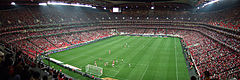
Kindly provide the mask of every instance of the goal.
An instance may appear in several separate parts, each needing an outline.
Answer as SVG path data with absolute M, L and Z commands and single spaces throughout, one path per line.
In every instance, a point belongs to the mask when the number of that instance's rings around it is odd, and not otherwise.
M 92 65 L 89 64 L 85 67 L 86 73 L 93 75 L 100 76 L 103 74 L 103 68 L 95 66 L 96 65 Z

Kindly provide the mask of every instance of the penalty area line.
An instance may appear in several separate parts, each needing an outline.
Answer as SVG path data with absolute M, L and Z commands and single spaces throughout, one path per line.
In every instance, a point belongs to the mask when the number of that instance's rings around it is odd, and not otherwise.
M 140 80 L 142 80 L 149 66 L 148 64 L 147 66 L 143 74 L 144 75 L 142 75 Z
M 174 43 L 175 47 L 174 54 L 175 52 L 175 57 L 176 63 L 175 61 L 176 65 L 176 74 L 177 80 L 178 80 L 178 72 L 177 59 L 176 46 L 177 46 L 176 43 L 176 39 L 174 37 Z

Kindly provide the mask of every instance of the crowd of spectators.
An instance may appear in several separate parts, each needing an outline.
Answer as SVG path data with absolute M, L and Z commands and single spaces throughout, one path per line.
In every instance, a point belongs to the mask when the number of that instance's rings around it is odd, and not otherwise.
M 20 52 L 14 53 L 10 53 L 6 52 L 8 53 L 3 53 L 3 55 L 1 55 L 0 68 L 0 76 L 2 80 L 73 80 L 72 78 L 62 73 L 61 70 L 57 70 L 53 68 L 52 68 L 45 64 L 40 61 L 36 61 L 36 59 L 34 58 L 29 57 L 27 54 L 24 54 Z
M 240 8 L 236 7 L 219 11 L 200 13 L 193 13 L 185 11 L 158 11 L 158 10 L 150 12 L 146 10 L 139 10 L 137 15 L 135 11 L 129 12 L 125 14 L 114 14 L 106 12 L 99 10 L 84 8 L 77 8 L 65 6 L 60 10 L 56 7 L 50 6 L 34 6 L 26 7 L 28 6 L 24 7 L 20 7 L 15 9 L 0 11 L 1 18 L 0 22 L 1 30 L 2 28 L 11 27 L 22 27 L 28 25 L 50 24 L 71 23 L 92 23 L 104 20 L 150 20 L 171 21 L 179 21 L 196 22 L 200 22 L 208 24 L 222 26 L 226 28 L 232 29 L 239 30 L 240 24 L 239 18 Z
M 202 28 L 198 29 L 200 30 L 204 33 L 205 33 L 210 36 L 214 37 L 214 38 L 224 42 L 225 43 L 234 47 L 238 49 L 240 49 L 240 39 L 235 38 L 232 36 L 227 35 L 216 32 Z
M 143 29 L 131 28 L 121 28 L 116 30 L 119 32 L 124 32 L 132 34 L 176 34 L 182 36 L 185 42 L 189 45 L 200 44 L 197 47 L 190 49 L 190 51 L 196 60 L 199 70 L 201 73 L 205 71 L 209 71 L 212 73 L 214 73 L 214 77 L 221 78 L 228 77 L 228 75 L 219 73 L 223 72 L 227 73 L 226 72 L 234 67 L 239 66 L 239 62 L 238 56 L 234 50 L 229 49 L 229 48 L 222 45 L 197 32 L 191 31 L 178 30 L 170 29 L 144 29 L 144 27 L 149 27 L 149 26 L 138 26 L 138 27 Z M 42 36 L 38 37 L 19 40 L 13 43 L 11 43 L 11 45 L 17 47 L 26 54 L 29 54 L 30 57 L 34 57 L 39 53 L 50 50 L 61 48 L 72 45 L 82 43 L 109 36 L 111 36 L 111 29 L 100 30 L 86 31 L 84 30 L 101 28 L 101 26 L 95 26 L 97 27 L 89 28 L 71 28 L 63 29 L 51 30 L 32 32 L 20 34 L 15 34 L 15 37 L 18 36 L 22 35 L 23 37 L 29 34 L 39 34 Z M 229 38 L 223 34 L 202 28 L 198 28 L 198 30 L 205 34 L 217 39 L 218 39 L 239 49 L 239 40 L 235 38 Z M 221 62 L 223 60 L 230 59 L 228 58 L 233 58 L 227 62 Z M 216 61 L 219 60 L 221 61 L 219 62 L 208 64 L 207 63 Z M 222 67 L 218 69 L 212 68 L 210 68 L 214 66 Z M 105 26 L 108 27 L 115 27 L 113 26 Z M 75 31 L 81 31 L 79 32 L 73 32 Z M 232 64 L 238 64 L 236 65 L 230 65 Z M 223 57 L 221 56 L 225 57 L 227 58 L 221 58 Z M 44 36 L 44 35 L 48 35 L 49 36 Z M 231 55 L 232 56 L 227 56 L 227 55 Z M 151 26 L 150 27 L 154 27 L 155 26 Z M 165 27 L 167 26 L 163 26 L 161 27 Z M 234 62 L 234 61 L 238 61 L 238 62 Z M 117 26 L 120 27 L 122 26 Z M 38 36 L 40 35 L 35 35 Z M 229 67 L 227 68 L 224 67 Z
M 26 39 L 17 41 L 12 43 L 11 42 L 11 46 L 16 47 L 22 51 L 26 54 L 28 54 L 33 57 L 40 53 L 46 52 L 47 51 L 56 49 L 60 48 L 64 48 L 68 46 L 74 45 L 86 42 L 98 39 L 106 37 L 113 35 L 112 34 L 110 30 L 97 30 L 93 31 L 87 31 L 81 32 L 69 33 L 56 35 L 50 36 L 46 36 L 31 38 Z M 57 33 L 51 33 L 53 34 L 60 33 L 57 31 L 53 31 Z M 62 31 L 61 29 L 60 31 Z M 41 33 L 40 31 L 39 33 Z
M 128 20 L 140 20 L 149 21 L 153 20 L 168 21 L 180 21 L 199 22 L 217 26 L 222 26 L 226 28 L 231 29 L 239 30 L 240 26 L 239 20 L 240 8 L 237 8 L 229 10 L 224 10 L 219 12 L 215 12 L 198 14 L 194 14 L 187 12 L 161 11 L 155 11 L 153 16 L 147 15 L 140 11 L 138 15 L 130 15 L 135 12 L 131 12 L 126 14 L 114 14 L 100 11 L 96 10 L 70 7 L 60 7 L 63 9 L 57 10 L 60 8 L 46 6 L 44 7 L 35 6 L 31 7 L 20 7 L 15 9 L 0 11 L 0 30 L 4 32 L 0 34 L 1 36 L 0 41 L 5 42 L 12 47 L 16 48 L 20 51 L 32 58 L 33 58 L 40 53 L 50 50 L 61 48 L 90 41 L 109 36 L 113 35 L 111 29 L 99 30 L 99 28 L 110 27 L 116 27 L 114 26 L 101 26 L 79 27 L 67 27 L 59 25 L 54 26 L 38 27 L 32 27 L 25 30 L 24 26 L 31 25 L 53 24 L 72 23 L 92 23 L 100 21 Z M 176 34 L 181 36 L 188 45 L 198 44 L 197 46 L 189 48 L 190 53 L 192 54 L 196 64 L 201 74 L 206 71 L 212 72 L 212 78 L 224 79 L 225 78 L 231 78 L 235 77 L 239 78 L 240 61 L 239 54 L 233 50 L 225 46 L 198 32 L 185 30 L 167 29 L 143 29 L 143 28 L 147 26 L 136 26 L 142 28 L 142 29 L 132 28 L 121 28 L 116 30 L 119 32 L 123 32 L 131 34 Z M 192 28 L 198 30 L 203 33 L 234 47 L 237 49 L 240 49 L 240 40 L 237 38 L 218 32 L 210 30 L 203 28 Z M 14 28 L 16 27 L 20 27 L 24 29 L 18 30 L 6 30 L 9 28 Z M 148 12 L 148 14 L 153 14 L 153 13 Z M 170 17 L 166 15 L 171 14 Z M 15 33 L 8 32 L 10 31 L 15 32 Z M 140 16 L 144 14 L 146 16 Z M 163 16 L 165 17 L 158 17 Z
M 59 37 L 57 36 L 50 36 L 45 38 L 47 39 L 47 40 L 58 48 L 67 47 L 65 46 L 69 46 L 71 45 Z
M 56 47 L 45 39 L 46 38 L 41 37 L 40 38 L 36 38 L 28 39 L 29 41 L 33 43 L 37 46 L 43 50 L 43 51 L 39 51 L 41 52 L 45 51 L 50 50 L 56 49 Z
M 13 44 L 11 44 L 11 45 L 16 47 L 22 51 L 27 54 L 31 57 L 32 57 L 32 58 L 36 56 L 36 54 L 41 53 L 38 51 L 41 51 L 41 49 L 38 49 L 40 48 L 34 45 L 30 42 L 26 40 L 21 40 Z
M 203 75 L 205 71 L 209 71 L 213 77 L 212 78 L 220 79 L 224 79 L 228 77 L 229 74 L 221 74 L 219 73 L 226 72 L 227 72 L 232 69 L 234 69 L 238 72 L 236 72 L 234 77 L 237 78 L 235 77 L 239 78 L 239 65 L 240 58 L 238 53 L 236 52 L 227 47 L 222 45 L 215 41 L 210 39 L 207 37 L 197 32 L 191 31 L 178 31 L 179 32 L 177 34 L 181 35 L 189 47 L 189 45 L 200 44 L 196 46 L 189 48 L 190 53 L 192 54 L 198 69 L 199 69 L 200 74 Z M 177 31 L 176 29 L 175 32 Z
M 219 11 L 216 11 L 209 14 L 208 16 L 212 16 L 208 23 L 213 25 L 227 28 L 234 29 L 239 29 L 240 25 L 240 18 L 239 20 L 240 15 L 239 17 L 240 11 L 240 7 L 236 7 L 232 9 L 227 9 Z M 216 16 L 217 15 L 219 16 Z

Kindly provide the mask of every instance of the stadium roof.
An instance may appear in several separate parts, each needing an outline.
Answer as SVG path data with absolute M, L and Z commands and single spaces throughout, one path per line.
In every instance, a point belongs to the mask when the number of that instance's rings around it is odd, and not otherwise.
M 51 1 L 59 1 L 67 3 L 77 3 L 86 4 L 99 5 L 103 6 L 112 5 L 122 4 L 131 3 L 184 3 L 192 5 L 198 1 L 196 0 L 1 0 L 0 2 L 3 3 L 16 2 L 20 2 L 24 3 L 22 2 L 29 3 L 31 2 L 34 3 L 46 2 Z
M 220 9 L 226 8 L 225 6 L 229 7 L 234 5 L 228 3 L 235 3 L 235 6 L 236 5 L 240 5 L 235 2 L 240 0 L 1 0 L 0 3 L 0 7 L 3 8 L 2 5 L 11 5 L 11 2 L 15 2 L 17 6 L 18 5 L 24 5 L 28 4 L 33 5 L 37 5 L 40 3 L 46 3 L 50 1 L 54 1 L 68 3 L 70 4 L 74 3 L 81 4 L 85 4 L 97 7 L 107 8 L 110 9 L 113 7 L 119 7 L 123 8 L 126 7 L 133 8 L 133 6 L 138 7 L 140 7 L 137 9 L 142 9 L 143 11 L 146 7 L 148 9 L 153 6 L 156 8 L 154 9 L 164 9 L 161 7 L 168 7 L 165 9 L 168 9 L 173 10 L 171 9 L 187 10 L 197 9 L 197 8 L 206 10 L 206 9 L 211 11 L 213 8 L 221 6 L 220 7 Z M 210 8 L 207 6 L 211 6 Z M 214 5 L 217 4 L 219 5 Z M 205 7 L 202 7 L 203 6 Z

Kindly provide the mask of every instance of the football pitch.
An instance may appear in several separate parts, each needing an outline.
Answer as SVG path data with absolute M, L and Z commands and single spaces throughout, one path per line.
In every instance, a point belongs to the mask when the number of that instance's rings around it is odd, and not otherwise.
M 106 39 L 102 40 L 86 45 L 66 51 L 50 54 L 50 57 L 58 60 L 64 62 L 64 64 L 68 64 L 82 69 L 83 73 L 85 70 L 85 66 L 89 64 L 93 65 L 97 64 L 97 66 L 103 68 L 103 74 L 100 78 L 108 77 L 121 80 L 188 80 L 190 79 L 187 67 L 186 68 L 186 63 L 179 38 L 171 38 L 149 37 L 127 36 L 117 36 Z M 63 72 L 77 79 L 88 79 L 79 77 L 76 73 L 63 69 Z M 112 65 L 114 59 L 114 68 Z M 52 67 L 55 64 L 51 64 Z M 61 67 L 57 69 L 62 69 Z

